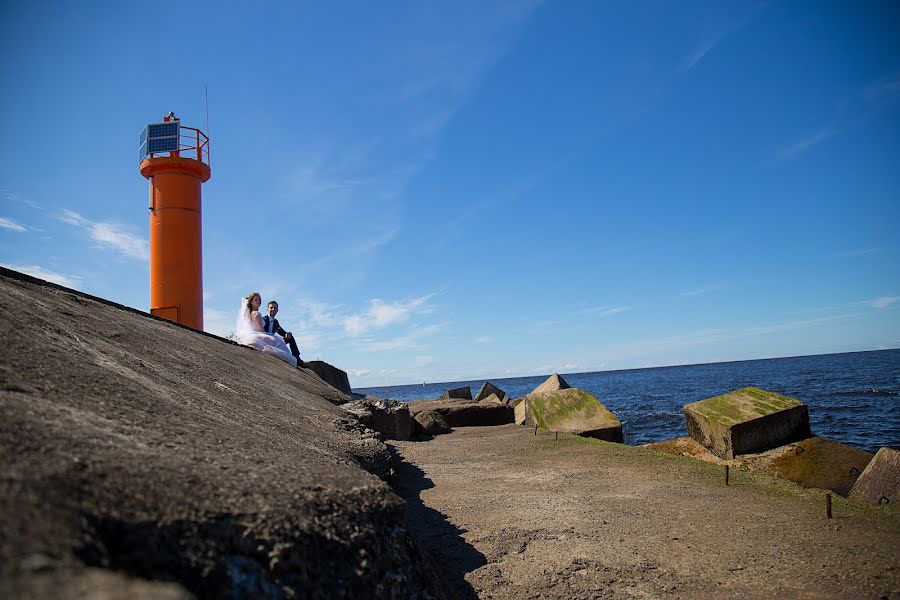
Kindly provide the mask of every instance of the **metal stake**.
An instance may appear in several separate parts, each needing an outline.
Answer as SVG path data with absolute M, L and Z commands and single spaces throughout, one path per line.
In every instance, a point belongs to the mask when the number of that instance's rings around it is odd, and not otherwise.
M 828 519 L 832 519 L 832 496 L 829 492 L 825 495 L 826 503 L 826 515 Z
M 729 476 L 730 472 L 729 465 L 725 465 L 725 485 L 729 487 Z

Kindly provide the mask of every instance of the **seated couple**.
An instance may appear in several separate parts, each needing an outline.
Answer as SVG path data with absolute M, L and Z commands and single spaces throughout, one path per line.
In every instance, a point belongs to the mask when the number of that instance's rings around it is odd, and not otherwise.
M 241 301 L 241 308 L 238 315 L 235 332 L 235 340 L 240 344 L 249 346 L 261 351 L 267 353 L 298 367 L 306 366 L 300 357 L 300 353 L 293 335 L 282 328 L 275 317 L 278 311 L 278 304 L 274 301 L 270 301 L 267 306 L 267 314 L 263 317 L 259 311 L 261 304 L 261 295 L 257 292 L 252 292 Z

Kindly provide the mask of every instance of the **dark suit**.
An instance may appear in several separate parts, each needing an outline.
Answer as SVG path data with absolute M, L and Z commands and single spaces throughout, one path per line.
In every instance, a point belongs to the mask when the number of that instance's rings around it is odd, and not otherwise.
M 267 314 L 262 317 L 265 332 L 269 333 L 278 334 L 284 338 L 287 332 L 281 327 L 277 319 L 270 318 Z M 300 353 L 293 335 L 289 340 L 285 340 L 289 345 L 292 355 L 298 358 L 300 357 Z

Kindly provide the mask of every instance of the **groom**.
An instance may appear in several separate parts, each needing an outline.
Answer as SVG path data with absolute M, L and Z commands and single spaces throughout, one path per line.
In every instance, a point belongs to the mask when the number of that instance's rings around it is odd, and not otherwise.
M 262 317 L 264 329 L 265 332 L 273 335 L 277 334 L 283 337 L 285 341 L 289 346 L 292 354 L 297 360 L 297 367 L 305 366 L 300 357 L 300 353 L 296 341 L 291 332 L 286 332 L 280 325 L 278 321 L 275 317 L 278 311 L 278 303 L 274 300 L 267 303 L 267 315 Z

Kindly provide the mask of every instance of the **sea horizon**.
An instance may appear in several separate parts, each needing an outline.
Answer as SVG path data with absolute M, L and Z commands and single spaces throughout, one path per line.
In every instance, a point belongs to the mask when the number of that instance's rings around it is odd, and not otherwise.
M 549 377 L 555 373 L 564 376 L 572 376 L 601 373 L 612 373 L 699 366 L 718 365 L 777 360 L 831 356 L 897 351 L 900 347 L 875 349 L 793 355 L 701 362 L 694 362 L 613 369 L 601 369 L 589 371 L 573 371 L 569 372 L 557 371 L 534 375 L 505 375 L 501 377 L 473 378 L 454 380 L 425 382 L 426 385 L 449 385 L 474 381 L 497 381 L 537 377 Z M 401 383 L 377 385 L 369 385 L 359 388 L 353 387 L 354 391 L 370 390 L 393 387 L 419 386 L 423 384 L 414 381 L 409 383 Z

